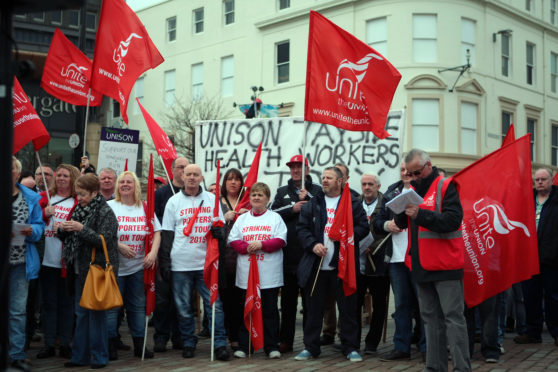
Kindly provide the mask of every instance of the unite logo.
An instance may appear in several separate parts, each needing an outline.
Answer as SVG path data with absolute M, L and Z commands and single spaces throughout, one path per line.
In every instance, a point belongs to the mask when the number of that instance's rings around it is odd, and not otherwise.
M 343 95 L 343 87 L 346 86 L 346 98 L 353 99 L 357 99 L 357 94 L 360 100 L 359 89 L 359 84 L 361 83 L 365 76 L 369 66 L 369 62 L 373 59 L 383 60 L 382 57 L 374 53 L 369 53 L 357 62 L 352 62 L 347 59 L 343 59 L 340 63 L 337 69 L 334 86 L 330 88 L 329 81 L 329 72 L 326 73 L 325 82 L 326 89 L 332 92 L 336 92 L 340 95 Z
M 79 66 L 74 63 L 72 63 L 67 66 L 62 68 L 60 73 L 62 77 L 65 77 L 71 80 L 67 81 L 72 85 L 76 85 L 83 88 L 88 80 L 84 73 L 84 72 L 88 70 L 85 66 Z
M 142 37 L 135 33 L 131 33 L 125 41 L 121 41 L 118 46 L 114 51 L 113 56 L 113 60 L 117 65 L 117 70 L 118 74 L 122 77 L 124 72 L 125 72 L 125 68 L 124 59 L 128 53 L 129 48 L 132 40 L 134 38 L 142 39 Z

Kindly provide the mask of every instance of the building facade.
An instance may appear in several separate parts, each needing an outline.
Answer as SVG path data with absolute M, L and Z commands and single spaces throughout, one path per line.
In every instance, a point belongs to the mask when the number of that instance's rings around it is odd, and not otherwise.
M 447 0 L 443 1 L 383 0 L 278 0 L 262 1 L 222 0 L 168 0 L 135 9 L 165 60 L 160 66 L 145 73 L 137 82 L 129 101 L 137 97 L 164 128 L 166 112 L 179 102 L 187 102 L 202 96 L 221 96 L 225 106 L 250 102 L 251 86 L 265 87 L 260 97 L 265 103 L 280 104 L 279 116 L 303 116 L 309 19 L 309 10 L 316 10 L 384 55 L 403 75 L 392 103 L 392 109 L 406 109 L 404 151 L 416 146 L 429 151 L 435 164 L 454 172 L 498 148 L 510 124 L 514 124 L 517 137 L 531 133 L 533 163 L 558 166 L 558 23 L 555 0 Z M 140 129 L 142 141 L 152 141 L 135 102 L 128 110 L 131 129 Z M 241 119 L 242 113 L 236 109 L 234 116 Z

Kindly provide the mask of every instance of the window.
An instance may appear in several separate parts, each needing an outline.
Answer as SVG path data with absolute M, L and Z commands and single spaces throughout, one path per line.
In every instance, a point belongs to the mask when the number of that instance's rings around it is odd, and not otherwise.
M 166 21 L 167 41 L 171 42 L 176 40 L 176 16 L 169 18 Z
M 52 24 L 59 25 L 62 23 L 62 11 L 51 11 L 50 14 L 50 19 Z
M 552 125 L 551 131 L 552 136 L 551 149 L 551 164 L 557 167 L 558 163 L 558 126 L 556 125 Z
M 44 22 L 45 18 L 45 13 L 43 12 L 35 12 L 37 13 L 32 13 L 32 17 L 34 21 L 39 22 Z
M 120 116 L 120 103 L 116 100 L 113 99 L 112 102 L 112 118 L 119 118 Z
M 276 66 L 277 80 L 276 80 L 278 84 L 288 82 L 289 80 L 289 62 L 290 58 L 289 47 L 290 43 L 287 41 L 276 44 Z
M 525 10 L 529 12 L 532 12 L 530 11 L 534 10 L 533 4 L 532 0 L 525 0 Z
M 558 92 L 557 91 L 558 71 L 558 54 L 554 53 L 551 53 L 551 91 L 554 93 Z
M 175 93 L 176 89 L 176 70 L 171 70 L 165 71 L 164 76 L 164 88 L 165 92 L 164 98 L 166 107 L 172 107 L 176 101 L 176 97 Z
M 234 86 L 234 56 L 229 56 L 221 58 L 221 97 L 228 97 L 233 96 Z
M 414 62 L 425 63 L 437 62 L 437 34 L 436 15 L 415 15 L 413 17 L 413 58 Z
M 473 66 L 475 63 L 475 51 L 476 29 L 476 21 L 464 18 L 461 18 L 461 63 L 466 65 L 467 61 L 466 57 L 467 53 L 467 50 L 469 50 L 470 56 L 470 62 Z
M 136 80 L 135 87 L 135 95 L 136 97 L 140 102 L 142 105 L 144 102 L 144 77 L 141 77 Z M 137 102 L 134 105 L 134 114 L 139 114 L 142 112 L 141 111 Z
M 80 25 L 80 16 L 79 11 L 75 10 L 69 10 L 68 13 L 68 23 L 70 27 L 78 28 Z
M 193 32 L 196 33 L 202 33 L 204 30 L 204 8 L 199 8 L 194 10 L 193 11 L 193 23 L 194 27 Z
M 278 0 L 278 6 L 279 10 L 290 8 L 290 0 Z
M 501 51 L 502 75 L 505 76 L 509 76 L 510 70 L 510 35 L 507 33 L 502 33 L 501 36 Z
M 203 63 L 200 63 L 192 65 L 192 100 L 200 100 L 203 95 L 203 86 L 204 76 Z
M 554 25 L 555 23 L 556 25 L 556 0 L 550 0 L 550 23 Z
M 97 21 L 96 13 L 92 12 L 87 12 L 86 15 L 86 29 L 89 30 L 93 31 L 96 29 L 96 25 Z
M 466 102 L 462 102 L 461 107 L 461 153 L 466 154 L 477 155 L 477 117 L 478 105 L 474 103 Z
M 502 127 L 501 135 L 502 137 L 502 143 L 513 120 L 513 113 L 506 111 L 502 111 L 502 123 L 501 121 Z
M 412 99 L 412 148 L 420 148 L 426 151 L 439 151 L 439 99 Z
M 373 48 L 385 57 L 387 57 L 387 17 L 382 17 L 367 21 L 366 26 L 366 30 L 367 34 L 366 38 L 368 45 Z
M 534 75 L 534 63 L 535 45 L 527 42 L 526 47 L 526 80 L 527 84 L 532 85 L 533 85 Z
M 234 23 L 235 18 L 234 9 L 234 0 L 224 0 L 224 19 L 225 25 L 226 25 Z
M 532 118 L 527 118 L 527 132 L 531 134 L 530 145 L 531 159 L 533 162 L 536 161 L 536 149 L 535 145 L 536 137 L 536 128 L 537 120 Z
M 16 12 L 18 13 L 14 13 L 14 16 L 21 19 L 25 19 L 27 18 L 27 14 L 22 12 Z

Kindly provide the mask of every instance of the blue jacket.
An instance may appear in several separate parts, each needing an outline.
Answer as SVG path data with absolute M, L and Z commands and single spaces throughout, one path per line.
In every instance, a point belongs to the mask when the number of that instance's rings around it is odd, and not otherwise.
M 26 246 L 26 279 L 29 280 L 38 278 L 40 267 L 40 259 L 34 243 L 40 239 L 44 231 L 45 224 L 42 219 L 42 210 L 39 204 L 39 200 L 41 199 L 40 195 L 28 188 L 21 185 L 18 182 L 16 185 L 22 194 L 29 210 L 29 217 L 27 223 L 32 226 L 32 234 L 25 238 Z

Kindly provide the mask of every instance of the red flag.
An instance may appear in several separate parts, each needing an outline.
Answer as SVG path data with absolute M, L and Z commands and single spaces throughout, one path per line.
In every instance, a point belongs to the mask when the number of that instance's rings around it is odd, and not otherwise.
M 345 296 L 350 296 L 356 292 L 356 277 L 355 254 L 353 220 L 351 195 L 348 183 L 346 183 L 328 235 L 331 240 L 339 241 L 340 245 L 338 267 L 338 277 L 342 279 Z
M 163 58 L 151 40 L 144 26 L 137 16 L 123 0 L 103 0 L 99 24 L 96 37 L 92 76 L 92 87 L 119 102 L 121 106 L 121 113 L 124 120 L 128 124 L 127 107 L 130 92 L 137 79 L 144 71 L 157 66 L 163 62 Z
M 464 285 L 466 305 L 471 307 L 507 289 L 513 284 L 527 279 L 539 272 L 539 265 L 535 219 L 535 210 L 531 175 L 530 138 L 529 133 L 509 145 L 501 148 L 484 157 L 457 173 L 453 178 L 459 193 L 464 213 L 462 225 L 465 250 Z M 487 174 L 491 175 L 492 182 L 480 182 Z
M 147 256 L 150 252 L 152 247 L 154 235 L 154 216 L 155 194 L 153 163 L 153 157 L 150 153 L 150 163 L 147 189 L 146 218 L 148 233 L 145 242 L 145 255 Z M 149 269 L 144 269 L 144 287 L 146 299 L 146 315 L 150 315 L 154 311 L 155 305 L 155 282 L 156 268 L 155 266 Z
M 219 258 L 219 240 L 213 237 L 211 230 L 209 230 L 206 236 L 207 248 L 203 275 L 204 281 L 210 293 L 210 303 L 211 305 L 218 299 L 218 280 Z M 213 220 L 212 225 L 215 227 L 220 227 L 224 226 L 224 222 L 218 219 L 219 217 L 219 195 L 220 191 L 218 186 L 220 182 L 220 161 L 217 159 L 217 169 L 215 199 L 215 203 L 213 213 Z
M 558 185 L 558 172 L 554 175 L 553 180 L 553 185 Z
M 50 140 L 50 136 L 22 88 L 18 80 L 14 76 L 13 97 L 13 154 L 15 154 L 31 141 L 33 141 L 34 150 L 37 151 L 47 144 Z
M 502 143 L 501 147 L 503 147 L 515 141 L 515 134 L 513 122 L 508 129 L 505 137 Z
M 156 122 L 142 105 L 137 97 L 136 99 L 138 104 L 146 122 L 147 126 L 149 130 L 157 152 L 162 158 L 164 163 L 167 170 L 167 174 L 172 175 L 172 163 L 174 159 L 176 159 L 177 155 L 176 151 L 172 143 L 166 134 Z
M 315 11 L 310 11 L 310 17 L 304 120 L 327 124 L 353 131 L 371 131 L 380 139 L 390 136 L 384 128 L 391 103 L 401 75 L 381 54 L 346 31 L 342 29 Z
M 255 156 L 248 173 L 245 180 L 244 184 L 245 192 L 242 198 L 235 208 L 235 212 L 238 212 L 240 209 L 249 207 L 249 198 L 250 190 L 253 184 L 257 182 L 259 167 L 260 160 L 262 148 L 262 144 L 261 142 L 256 152 Z
M 124 171 L 128 171 L 128 158 L 126 158 L 124 167 Z
M 255 352 L 264 346 L 263 322 L 261 304 L 260 286 L 259 281 L 259 273 L 256 255 L 251 254 L 249 259 L 250 263 L 248 280 L 246 294 L 244 313 L 244 322 L 247 330 L 250 330 L 250 335 Z
M 183 232 L 185 236 L 189 236 L 190 235 L 196 220 L 201 210 L 204 201 L 202 200 L 199 205 L 194 212 L 192 216 L 189 220 L 186 226 L 183 230 Z
M 102 102 L 102 94 L 93 90 L 89 92 L 92 66 L 92 61 L 83 53 L 57 28 L 55 31 L 44 66 L 41 82 L 41 87 L 51 95 L 65 102 L 80 106 L 86 106 L 89 95 L 89 106 L 99 106 Z

